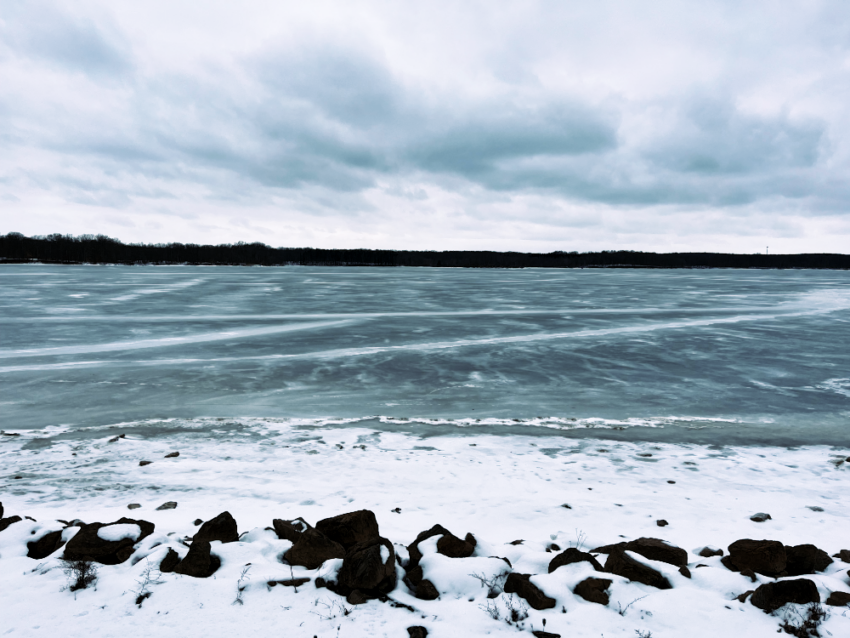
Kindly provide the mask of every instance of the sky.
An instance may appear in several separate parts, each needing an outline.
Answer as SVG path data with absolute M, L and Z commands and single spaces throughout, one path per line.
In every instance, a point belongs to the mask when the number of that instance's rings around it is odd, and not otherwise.
M 0 233 L 15 231 L 28 235 L 101 233 L 129 242 L 262 243 L 277 246 L 516 250 L 533 252 L 603 250 L 774 252 L 848 252 L 850 235 L 850 4 L 844 0 L 671 1 L 665 0 L 383 2 L 370 0 L 270 2 L 76 0 L 72 2 L 3 0 L 0 4 Z

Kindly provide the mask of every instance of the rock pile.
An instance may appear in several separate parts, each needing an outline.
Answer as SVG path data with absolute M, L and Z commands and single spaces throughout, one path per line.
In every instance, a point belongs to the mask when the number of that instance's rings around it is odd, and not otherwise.
M 325 587 L 354 605 L 375 599 L 391 601 L 387 596 L 402 585 L 418 600 L 437 600 L 443 593 L 428 576 L 437 558 L 447 565 L 445 558 L 486 560 L 486 554 L 476 555 L 480 544 L 470 532 L 461 538 L 439 524 L 422 532 L 405 548 L 381 536 L 377 518 L 371 510 L 358 510 L 318 521 L 314 527 L 302 518 L 274 519 L 271 528 L 279 538 L 292 544 L 279 559 L 290 565 L 315 570 L 322 568 L 321 576 L 308 574 L 269 582 L 268 586 L 301 587 L 312 581 L 315 587 Z M 775 579 L 737 597 L 770 614 L 788 603 L 807 604 L 822 601 L 815 581 L 801 577 L 825 571 L 834 561 L 826 552 L 812 544 L 789 546 L 774 540 L 739 539 L 728 546 L 728 552 L 708 546 L 694 550 L 695 554 L 726 568 L 758 580 L 758 575 Z M 644 537 L 583 551 L 572 546 L 561 552 L 556 544 L 547 544 L 546 551 L 559 551 L 548 563 L 547 575 L 571 565 L 583 564 L 599 576 L 578 572 L 583 579 L 571 589 L 582 600 L 605 606 L 610 605 L 610 591 L 615 576 L 663 590 L 683 584 L 674 571 L 689 579 L 688 552 L 661 539 Z M 138 549 L 140 542 L 155 532 L 153 522 L 122 517 L 111 523 L 63 522 L 65 529 L 33 527 L 33 537 L 26 542 L 27 556 L 38 561 L 60 553 L 63 560 L 95 562 L 104 565 L 116 565 L 128 560 Z M 191 539 L 184 539 L 189 551 L 181 558 L 181 546 L 169 547 L 160 560 L 159 571 L 206 579 L 219 569 L 221 562 L 214 545 L 239 542 L 238 522 L 226 511 L 209 520 L 195 522 L 201 526 Z M 508 559 L 501 559 L 505 566 L 491 579 L 480 577 L 490 587 L 489 598 L 504 593 L 519 596 L 534 610 L 552 609 L 559 605 L 556 596 L 547 591 L 546 576 L 513 569 Z M 850 592 L 830 592 L 826 605 L 850 606 Z M 0 502 L 0 533 L 23 520 L 19 515 L 3 518 L 4 510 Z M 850 564 L 850 550 L 840 550 L 833 558 Z M 423 635 L 418 627 L 410 627 L 411 635 Z

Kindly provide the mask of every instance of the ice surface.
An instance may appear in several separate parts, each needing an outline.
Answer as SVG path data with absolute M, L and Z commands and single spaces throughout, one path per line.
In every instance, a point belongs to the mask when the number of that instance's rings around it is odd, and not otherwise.
M 850 342 L 850 273 L 826 271 L 489 270 L 348 268 L 74 267 L 9 265 L 0 267 L 0 402 L 5 430 L 62 425 L 73 429 L 153 418 L 214 416 L 364 419 L 381 416 L 385 428 L 403 419 L 445 432 L 458 424 L 489 422 L 495 434 L 515 422 L 532 431 L 539 426 L 625 428 L 620 438 L 708 443 L 797 444 L 846 442 L 850 367 L 844 344 Z
M 114 525 L 108 525 L 97 530 L 97 534 L 99 538 L 109 541 L 119 541 L 125 539 L 129 539 L 136 540 L 141 534 L 141 530 L 139 526 L 135 524 L 118 524 Z

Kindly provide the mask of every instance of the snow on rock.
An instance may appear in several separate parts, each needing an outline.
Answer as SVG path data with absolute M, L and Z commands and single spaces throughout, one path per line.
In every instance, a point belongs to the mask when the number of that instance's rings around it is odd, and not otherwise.
M 141 529 L 139 525 L 135 524 L 116 524 L 100 527 L 97 531 L 98 538 L 106 541 L 117 542 L 125 539 L 129 539 L 134 541 L 138 539 L 141 534 Z

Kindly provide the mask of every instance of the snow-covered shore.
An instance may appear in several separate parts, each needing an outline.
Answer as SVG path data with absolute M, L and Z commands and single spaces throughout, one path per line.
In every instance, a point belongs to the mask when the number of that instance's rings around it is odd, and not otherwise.
M 811 543 L 831 554 L 850 547 L 850 464 L 848 448 L 729 448 L 516 436 L 453 436 L 425 438 L 349 427 L 307 428 L 283 421 L 249 420 L 237 424 L 209 419 L 189 428 L 181 424 L 157 424 L 155 436 L 146 436 L 144 427 L 117 427 L 76 436 L 55 431 L 31 431 L 0 438 L 4 516 L 31 516 L 0 531 L 0 635 L 119 636 L 243 635 L 270 631 L 296 636 L 407 636 L 406 627 L 425 626 L 431 636 L 516 634 L 517 627 L 492 618 L 486 606 L 506 605 L 506 593 L 493 600 L 475 575 L 495 575 L 508 558 L 515 572 L 533 574 L 532 581 L 558 604 L 551 610 L 529 610 L 522 631 L 543 630 L 565 636 L 664 636 L 774 635 L 781 619 L 734 597 L 760 584 L 722 566 L 719 557 L 704 558 L 695 554 L 706 545 L 724 548 L 741 538 L 772 539 L 789 546 Z M 310 523 L 361 508 L 375 511 L 382 535 L 392 541 L 401 557 L 419 533 L 439 523 L 461 538 L 470 531 L 478 541 L 473 557 L 456 559 L 428 553 L 429 577 L 442 595 L 430 602 L 414 598 L 400 579 L 390 597 L 416 611 L 375 600 L 355 606 L 311 581 L 299 587 L 268 586 L 268 582 L 324 574 L 283 564 L 279 558 L 292 545 L 269 530 L 273 519 L 303 518 Z M 688 551 L 690 580 L 666 563 L 651 562 L 674 586 L 664 591 L 611 574 L 609 606 L 588 602 L 572 593 L 577 583 L 595 573 L 588 563 L 574 563 L 548 574 L 549 545 L 593 547 L 641 537 L 661 538 Z M 57 519 L 110 523 L 124 516 L 154 522 L 156 531 L 140 542 L 132 558 L 119 565 L 100 567 L 95 587 L 70 593 L 59 550 L 43 561 L 27 558 L 27 540 L 64 527 Z M 157 566 L 170 547 L 186 555 L 181 539 L 196 533 L 195 519 L 209 520 L 226 509 L 239 522 L 240 542 L 212 545 L 222 564 L 214 576 L 204 579 L 152 570 L 151 596 L 138 607 L 135 601 L 146 569 Z M 846 564 L 837 559 L 824 572 L 811 575 L 823 602 L 832 591 L 850 592 Z M 832 607 L 820 631 L 850 636 L 850 609 Z M 749 519 L 755 512 L 770 512 L 772 519 L 759 524 Z M 170 500 L 178 504 L 175 509 L 155 509 Z M 761 584 L 774 579 L 758 575 Z

